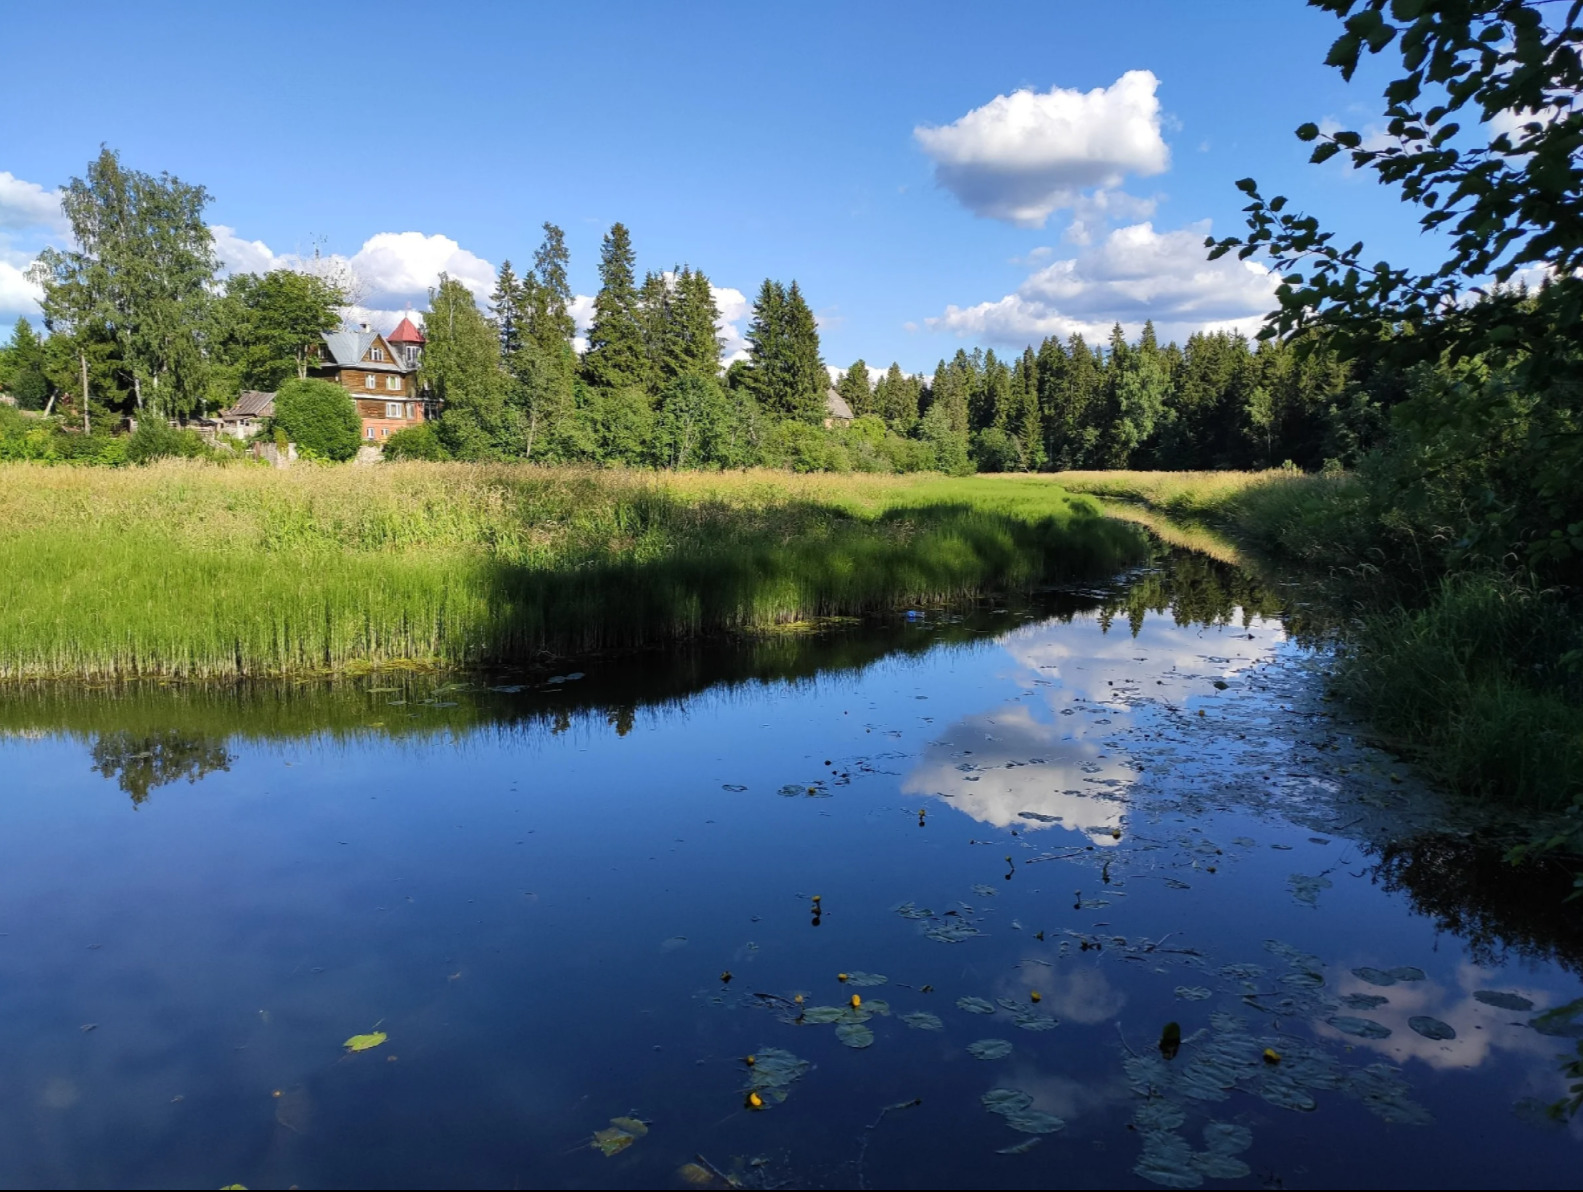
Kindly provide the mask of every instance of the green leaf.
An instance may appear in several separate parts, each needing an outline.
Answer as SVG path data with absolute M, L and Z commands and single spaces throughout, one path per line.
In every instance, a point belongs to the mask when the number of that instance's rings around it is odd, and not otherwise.
M 371 1033 L 355 1035 L 348 1039 L 343 1045 L 349 1052 L 362 1052 L 378 1046 L 387 1041 L 388 1035 L 380 1030 Z
M 1257 196 L 1257 184 L 1255 179 L 1248 177 L 1237 181 L 1235 185 L 1237 189 L 1251 196 Z
M 1319 134 L 1319 130 L 1318 125 L 1312 122 L 1308 122 L 1299 126 L 1295 133 L 1298 139 L 1305 142 L 1309 142 L 1315 140 Z

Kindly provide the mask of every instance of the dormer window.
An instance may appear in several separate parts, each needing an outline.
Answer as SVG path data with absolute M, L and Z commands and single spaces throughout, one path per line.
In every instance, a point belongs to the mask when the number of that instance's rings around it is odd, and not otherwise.
M 385 357 L 382 348 L 375 347 L 370 350 L 369 359 L 375 362 L 383 362 Z

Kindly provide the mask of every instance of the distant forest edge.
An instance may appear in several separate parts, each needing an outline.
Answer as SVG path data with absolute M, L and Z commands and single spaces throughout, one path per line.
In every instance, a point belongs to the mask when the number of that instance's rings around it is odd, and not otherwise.
M 764 281 L 754 302 L 747 359 L 723 366 L 716 302 L 708 276 L 687 264 L 638 276 L 630 232 L 618 222 L 603 239 L 594 312 L 584 353 L 575 351 L 568 253 L 561 229 L 548 222 L 531 266 L 520 274 L 506 261 L 484 306 L 464 284 L 443 274 L 430 292 L 419 386 L 438 401 L 439 418 L 382 441 L 385 457 L 700 468 L 781 467 L 801 471 L 1030 471 L 1100 467 L 1205 468 L 1349 466 L 1381 437 L 1388 409 L 1408 391 L 1402 378 L 1344 364 L 1332 353 L 1220 332 L 1194 333 L 1184 345 L 1158 343 L 1151 323 L 1130 343 L 1118 323 L 1105 344 L 1050 338 L 1017 354 L 959 350 L 926 377 L 852 361 L 833 388 L 812 309 L 797 282 Z M 22 318 L 0 356 L 0 388 L 24 411 L 50 415 L 50 421 L 0 414 L 0 459 L 103 463 L 141 462 L 166 455 L 215 455 L 214 447 L 169 425 L 230 406 L 244 390 L 271 391 L 302 377 L 323 333 L 337 329 L 356 281 L 315 260 L 298 269 L 221 277 L 204 212 L 210 196 L 204 187 L 128 169 L 108 148 L 62 191 L 76 246 L 46 251 L 33 272 L 44 288 L 44 337 Z M 331 458 L 342 455 L 309 432 L 306 451 Z

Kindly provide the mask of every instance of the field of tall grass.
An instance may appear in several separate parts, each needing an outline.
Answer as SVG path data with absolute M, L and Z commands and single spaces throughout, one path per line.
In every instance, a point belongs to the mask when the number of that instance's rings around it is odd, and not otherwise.
M 521 662 L 537 655 L 629 647 L 833 615 L 856 615 L 1108 574 L 1143 556 L 1145 545 L 1138 531 L 1101 516 L 1097 502 L 1050 485 L 1023 488 L 944 477 L 798 476 L 783 473 L 665 474 L 520 466 L 411 463 L 367 468 L 246 469 L 174 461 L 136 470 L 53 469 L 29 464 L 0 465 L 0 678 L 264 675 L 408 662 L 441 665 Z

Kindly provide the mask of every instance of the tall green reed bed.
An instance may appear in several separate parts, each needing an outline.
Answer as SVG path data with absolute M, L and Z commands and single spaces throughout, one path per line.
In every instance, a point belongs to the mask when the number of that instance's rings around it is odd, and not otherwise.
M 991 483 L 937 478 L 793 477 L 772 473 L 672 477 L 592 470 L 424 464 L 273 470 L 170 463 L 135 471 L 65 471 L 23 464 L 0 466 L 0 677 L 228 676 L 289 673 L 408 662 L 455 666 L 522 661 L 538 654 L 621 648 L 825 616 L 861 614 L 1112 572 L 1143 555 L 1138 532 L 1100 517 L 1096 503 L 1055 488 L 1010 493 Z

